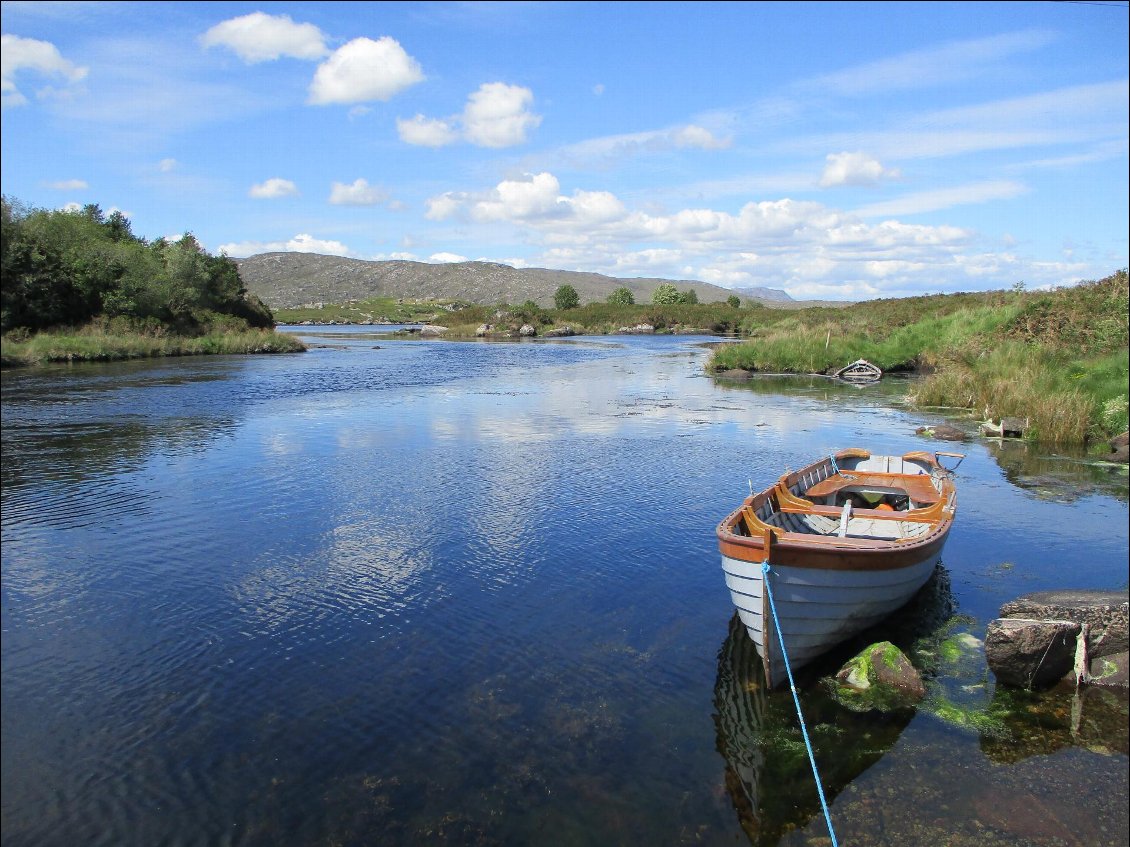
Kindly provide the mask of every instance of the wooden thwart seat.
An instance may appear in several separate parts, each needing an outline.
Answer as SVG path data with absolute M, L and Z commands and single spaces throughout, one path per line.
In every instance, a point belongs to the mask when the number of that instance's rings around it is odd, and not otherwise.
M 941 496 L 926 474 L 913 476 L 877 473 L 842 472 L 831 476 L 809 488 L 805 493 L 807 497 L 815 499 L 831 496 L 845 489 L 854 488 L 897 489 L 905 492 L 917 505 L 931 505 L 940 501 Z

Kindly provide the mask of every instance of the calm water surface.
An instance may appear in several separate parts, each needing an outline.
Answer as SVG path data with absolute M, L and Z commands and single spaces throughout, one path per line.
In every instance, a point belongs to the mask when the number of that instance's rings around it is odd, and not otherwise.
M 789 695 L 764 692 L 747 640 L 736 637 L 712 530 L 749 490 L 820 454 L 849 445 L 896 453 L 930 447 L 912 433 L 932 417 L 904 409 L 905 382 L 860 389 L 809 378 L 722 384 L 702 375 L 710 338 L 629 338 L 505 344 L 397 341 L 358 329 L 301 330 L 316 346 L 303 355 L 188 359 L 3 372 L 2 837 L 8 845 L 375 844 L 827 844 Z M 937 707 L 884 719 L 847 713 L 823 697 L 816 667 L 802 687 L 840 844 L 1127 844 L 1126 698 L 1055 692 L 1025 701 L 997 692 L 977 650 L 929 668 L 932 704 L 996 717 L 992 726 L 942 718 Z M 1121 588 L 1127 584 L 1127 474 L 1088 467 L 1072 456 L 1030 456 L 1022 445 L 975 442 L 958 472 L 960 508 L 939 575 L 914 610 L 890 622 L 888 635 L 919 647 L 948 634 L 980 638 L 1001 604 L 1024 592 L 1064 587 Z

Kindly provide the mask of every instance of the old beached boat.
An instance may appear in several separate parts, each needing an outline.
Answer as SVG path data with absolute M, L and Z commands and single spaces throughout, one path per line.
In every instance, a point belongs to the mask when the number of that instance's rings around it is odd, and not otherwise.
M 787 679 L 780 642 L 783 636 L 788 661 L 795 670 L 860 631 L 875 624 L 906 603 L 925 584 L 938 563 L 957 508 L 953 473 L 963 454 L 914 452 L 899 456 L 873 456 L 866 450 L 848 449 L 782 476 L 773 487 L 752 495 L 718 525 L 717 532 L 726 582 L 740 617 L 763 662 L 769 685 L 776 687 Z M 958 459 L 951 469 L 941 465 L 942 455 Z
M 870 383 L 880 380 L 883 374 L 880 368 L 864 359 L 859 359 L 835 372 L 834 377 L 851 383 Z

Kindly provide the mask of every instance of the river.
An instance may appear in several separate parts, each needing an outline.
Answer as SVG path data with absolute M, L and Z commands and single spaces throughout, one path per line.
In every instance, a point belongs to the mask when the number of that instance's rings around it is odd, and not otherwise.
M 312 344 L 308 354 L 180 359 L 13 370 L 2 373 L 2 834 L 4 845 L 812 844 L 827 836 L 787 693 L 763 692 L 746 643 L 735 637 L 713 528 L 748 492 L 822 454 L 850 445 L 893 454 L 932 447 L 914 428 L 945 418 L 906 409 L 908 382 L 891 379 L 864 389 L 808 377 L 725 383 L 704 375 L 712 337 L 585 338 L 507 343 L 396 340 L 370 328 L 289 328 Z M 929 707 L 891 720 L 839 712 L 812 677 L 802 687 L 840 844 L 1067 845 L 1128 844 L 1126 698 L 1060 692 L 1002 703 L 978 650 L 930 672 L 933 702 L 1013 716 L 989 728 L 948 720 Z M 1001 604 L 1031 590 L 1127 587 L 1127 477 L 1124 470 L 1089 466 L 1072 454 L 1035 453 L 1021 443 L 969 441 L 957 477 L 960 508 L 926 612 L 905 613 L 889 626 L 980 639 Z

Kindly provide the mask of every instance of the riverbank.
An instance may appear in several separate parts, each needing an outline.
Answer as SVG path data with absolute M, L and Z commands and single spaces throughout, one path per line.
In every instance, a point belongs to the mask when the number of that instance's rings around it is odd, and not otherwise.
M 198 336 L 105 331 L 96 327 L 87 327 L 69 331 L 45 332 L 25 335 L 10 333 L 0 341 L 0 367 L 6 368 L 55 362 L 108 361 L 176 356 L 282 353 L 304 352 L 307 348 L 298 338 L 271 330 L 251 329 L 213 332 Z
M 916 407 L 958 407 L 981 419 L 1019 418 L 1027 421 L 1026 439 L 1051 444 L 1101 444 L 1127 429 L 1129 364 L 1127 271 L 1121 270 L 1106 278 L 1051 292 L 1027 292 L 1019 285 L 1012 291 L 913 298 L 857 304 L 832 315 L 819 309 L 793 313 L 757 327 L 742 326 L 752 337 L 739 344 L 719 346 L 708 366 L 712 372 L 829 373 L 861 357 L 888 372 L 924 373 L 910 400 Z

